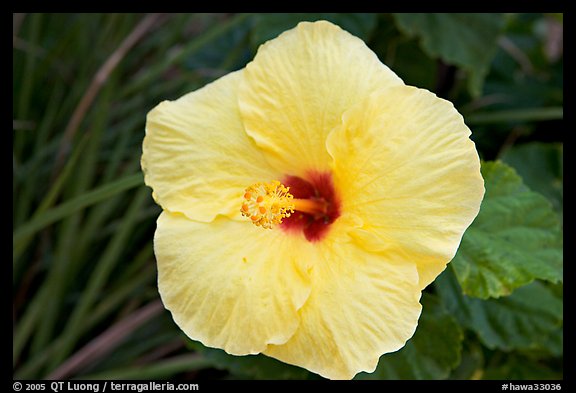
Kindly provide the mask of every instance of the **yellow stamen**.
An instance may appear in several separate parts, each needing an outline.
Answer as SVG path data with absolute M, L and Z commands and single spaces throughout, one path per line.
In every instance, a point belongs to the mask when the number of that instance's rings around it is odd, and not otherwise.
M 293 213 L 293 196 L 289 193 L 289 189 L 276 180 L 269 183 L 257 183 L 249 187 L 245 190 L 244 197 L 245 200 L 242 205 L 241 210 L 242 215 L 250 219 L 256 225 L 265 228 L 272 228 L 273 225 L 280 224 L 283 218 L 288 217 Z
M 269 183 L 257 183 L 247 188 L 244 194 L 244 201 L 241 206 L 241 210 L 242 215 L 248 218 L 257 226 L 269 229 L 278 224 L 282 224 L 282 219 L 290 216 L 295 211 L 299 211 L 316 216 L 326 214 L 327 204 L 323 199 L 296 199 L 289 192 L 289 187 L 285 186 L 278 181 L 273 181 Z

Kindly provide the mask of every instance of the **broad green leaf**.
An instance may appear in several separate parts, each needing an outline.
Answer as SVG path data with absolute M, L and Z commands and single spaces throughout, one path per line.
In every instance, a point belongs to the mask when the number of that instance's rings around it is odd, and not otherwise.
M 411 85 L 430 90 L 434 90 L 437 86 L 438 72 L 438 63 L 436 59 L 433 59 L 423 51 L 417 39 L 410 39 L 398 30 L 391 14 L 379 14 L 377 24 L 366 41 L 366 44 L 375 52 L 379 59 L 394 71 L 407 85 Z
M 377 15 L 372 13 L 265 13 L 257 15 L 254 19 L 254 24 L 252 40 L 253 46 L 255 47 L 277 36 L 281 33 L 296 26 L 300 21 L 309 21 L 326 20 L 338 25 L 343 29 L 360 38 L 366 40 L 376 25 L 377 19 Z
M 563 119 L 563 107 L 542 107 L 535 108 L 529 107 L 529 108 L 495 111 L 477 112 L 466 116 L 466 123 L 470 125 L 478 125 L 504 123 L 524 122 L 524 123 L 541 121 L 558 120 Z
M 311 373 L 304 369 L 294 366 L 286 364 L 262 354 L 256 355 L 238 356 L 230 355 L 220 349 L 205 347 L 201 343 L 187 339 L 190 347 L 199 352 L 206 361 L 215 368 L 228 370 L 233 376 L 242 378 L 263 380 L 266 379 L 308 379 Z
M 529 190 L 514 170 L 501 161 L 482 163 L 482 172 L 485 182 L 486 193 L 479 214 L 464 235 L 458 251 L 450 266 L 453 268 L 465 294 L 485 299 L 510 294 L 514 289 L 538 279 L 556 282 L 562 281 L 563 271 L 563 252 L 561 232 L 557 216 L 549 202 L 542 196 Z
M 394 54 L 386 64 L 408 85 L 412 85 L 431 90 L 436 89 L 438 70 L 438 63 L 425 54 L 414 39 L 408 40 L 407 42 L 404 36 L 402 40 L 396 40 L 395 44 L 389 42 L 390 49 Z
M 403 31 L 409 36 L 415 36 L 420 38 L 422 47 L 431 57 L 440 58 L 447 63 L 456 65 L 465 69 L 470 73 L 469 86 L 470 93 L 476 96 L 480 94 L 482 90 L 483 81 L 488 71 L 491 61 L 497 50 L 497 41 L 504 25 L 504 17 L 500 14 L 472 13 L 461 14 L 455 13 L 396 13 L 394 16 L 399 29 Z
M 483 351 L 484 349 L 482 345 L 477 341 L 468 336 L 463 340 L 463 349 L 461 355 L 461 362 L 451 373 L 448 379 L 455 380 L 479 380 L 482 376 L 482 369 L 485 362 Z
M 489 365 L 483 372 L 482 379 L 489 380 L 555 380 L 562 379 L 563 375 L 561 362 L 558 362 L 557 367 L 553 368 L 541 361 L 516 354 L 509 354 L 499 361 Z M 536 385 L 540 388 L 535 390 L 546 390 L 546 385 L 550 388 L 550 384 L 543 384 L 539 383 Z M 555 390 L 560 390 L 557 386 Z
M 416 332 L 403 348 L 396 352 L 382 356 L 375 371 L 371 374 L 363 373 L 359 374 L 357 379 L 441 379 L 446 378 L 451 370 L 459 364 L 463 337 L 462 331 L 456 320 L 451 316 L 435 296 L 428 294 L 424 294 L 422 299 L 423 309 Z
M 475 332 L 484 345 L 491 349 L 497 349 L 506 351 L 515 350 L 544 350 L 553 355 L 561 353 L 562 349 L 562 339 L 563 301 L 554 294 L 552 290 L 542 283 L 537 281 L 517 289 L 509 296 L 497 299 L 483 300 L 462 295 L 461 288 L 451 271 L 447 269 L 435 282 L 436 290 L 449 312 L 457 318 L 463 326 Z
M 563 145 L 559 143 L 550 143 L 533 142 L 516 146 L 505 152 L 501 159 L 514 168 L 524 180 L 527 186 L 547 197 L 552 203 L 555 209 L 561 213 L 563 210 Z

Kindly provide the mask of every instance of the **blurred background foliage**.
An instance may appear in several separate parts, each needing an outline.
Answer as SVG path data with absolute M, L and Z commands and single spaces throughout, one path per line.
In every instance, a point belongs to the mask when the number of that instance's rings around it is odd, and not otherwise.
M 328 19 L 364 40 L 377 55 L 408 84 L 426 88 L 452 101 L 467 121 L 482 159 L 488 192 L 479 217 L 467 233 L 453 263 L 423 295 L 424 311 L 416 334 L 401 351 L 383 356 L 375 373 L 357 375 L 358 379 L 555 379 L 563 377 L 562 276 L 563 150 L 563 14 L 297 14 L 13 14 L 13 378 L 66 378 L 319 379 L 316 375 L 263 356 L 234 357 L 186 339 L 159 301 L 152 238 L 160 208 L 152 201 L 150 189 L 144 187 L 139 165 L 146 113 L 160 101 L 174 99 L 248 63 L 260 44 L 304 20 Z

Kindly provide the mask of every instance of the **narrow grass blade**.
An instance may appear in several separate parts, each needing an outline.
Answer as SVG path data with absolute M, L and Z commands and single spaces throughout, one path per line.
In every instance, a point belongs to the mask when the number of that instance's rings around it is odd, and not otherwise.
M 159 313 L 163 308 L 162 303 L 158 300 L 139 309 L 123 319 L 111 327 L 94 339 L 72 356 L 49 375 L 46 379 L 63 379 L 68 378 L 78 370 L 108 354 L 123 340 L 137 328 Z
M 125 191 L 132 189 L 143 184 L 142 173 L 137 173 L 126 177 L 111 183 L 109 183 L 61 204 L 48 210 L 41 215 L 31 220 L 17 228 L 13 234 L 13 244 L 14 250 L 18 248 L 26 237 L 34 234 L 47 226 L 56 222 L 73 213 Z
M 161 74 L 172 65 L 182 60 L 200 50 L 201 48 L 225 34 L 245 21 L 251 14 L 242 13 L 236 15 L 229 20 L 216 26 L 194 39 L 174 55 L 165 57 L 165 59 L 156 66 L 152 68 L 128 85 L 128 87 L 124 90 L 122 95 L 126 97 L 130 96 L 142 90 L 154 80 L 160 77 Z
M 64 342 L 58 349 L 54 357 L 50 368 L 52 369 L 59 365 L 71 352 L 75 344 L 85 330 L 84 323 L 99 293 L 108 279 L 110 273 L 118 261 L 126 243 L 134 228 L 138 214 L 144 203 L 149 197 L 149 190 L 142 188 L 136 192 L 136 193 L 122 221 L 121 225 L 118 229 L 115 235 L 108 244 L 91 275 L 90 279 L 67 323 L 66 327 L 60 335 L 64 338 Z
M 161 361 L 159 361 L 152 365 L 131 367 L 113 370 L 109 370 L 97 374 L 83 375 L 79 377 L 82 379 L 90 380 L 109 379 L 161 379 L 180 373 L 203 369 L 211 366 L 210 362 L 202 357 L 198 354 L 194 353 L 171 358 Z

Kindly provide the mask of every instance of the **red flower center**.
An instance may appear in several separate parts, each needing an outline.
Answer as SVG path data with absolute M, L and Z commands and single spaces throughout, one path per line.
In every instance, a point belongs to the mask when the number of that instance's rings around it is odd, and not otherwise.
M 283 184 L 289 187 L 290 192 L 296 199 L 309 199 L 322 206 L 323 210 L 313 213 L 308 213 L 296 210 L 292 215 L 284 219 L 280 227 L 288 232 L 302 231 L 306 239 L 311 242 L 321 241 L 328 233 L 332 223 L 341 215 L 341 204 L 335 190 L 331 173 L 327 172 L 322 172 L 312 171 L 307 173 L 306 179 L 295 176 L 286 176 L 283 180 Z

